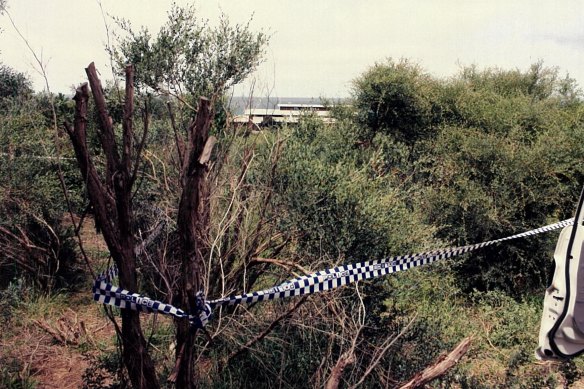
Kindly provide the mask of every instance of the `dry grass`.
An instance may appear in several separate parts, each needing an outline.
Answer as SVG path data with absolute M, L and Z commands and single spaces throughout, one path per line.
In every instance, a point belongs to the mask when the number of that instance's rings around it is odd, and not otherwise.
M 53 307 L 51 303 L 41 302 L 43 309 L 36 316 L 30 309 L 34 304 L 16 310 L 10 328 L 0 333 L 0 359 L 18 361 L 22 368 L 20 378 L 27 376 L 36 381 L 39 388 L 78 388 L 82 386 L 82 376 L 89 364 L 90 357 L 98 353 L 100 349 L 113 349 L 113 341 L 114 331 L 113 326 L 108 320 L 104 318 L 97 305 L 87 305 L 75 306 L 75 312 L 67 307 L 59 315 L 59 308 L 64 308 L 61 301 L 56 301 Z
M 73 295 L 37 296 L 29 299 L 13 309 L 9 320 L 0 324 L 0 360 L 13 362 L 20 370 L 17 374 L 20 379 L 28 377 L 36 382 L 36 388 L 80 388 L 83 384 L 82 378 L 85 371 L 90 365 L 91 359 L 102 351 L 115 350 L 114 343 L 115 331 L 110 321 L 105 317 L 101 308 L 91 300 L 90 288 L 88 284 L 87 290 L 83 290 Z M 86 220 L 80 232 L 86 250 L 90 256 L 90 263 L 94 266 L 102 261 L 107 248 L 101 236 L 96 234 L 91 220 Z

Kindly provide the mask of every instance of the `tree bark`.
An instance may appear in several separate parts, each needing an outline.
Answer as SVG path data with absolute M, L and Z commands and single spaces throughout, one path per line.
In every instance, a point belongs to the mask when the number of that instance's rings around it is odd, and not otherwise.
M 130 179 L 133 130 L 132 126 L 133 104 L 133 77 L 134 71 L 132 66 L 126 67 L 126 90 L 123 127 L 123 155 L 120 159 L 115 137 L 112 120 L 108 113 L 102 88 L 94 64 L 90 63 L 86 71 L 100 120 L 100 129 L 98 133 L 106 159 L 106 167 L 105 182 L 100 177 L 87 147 L 87 109 L 89 96 L 87 82 L 79 87 L 74 98 L 76 102 L 75 118 L 73 127 L 67 124 L 65 126 L 73 145 L 80 170 L 87 188 L 87 192 L 95 213 L 95 219 L 101 230 L 111 255 L 119 271 L 120 286 L 126 290 L 137 291 L 135 244 L 132 228 L 133 218 L 131 197 L 132 193 L 132 183 Z M 123 360 L 134 388 L 158 388 L 159 384 L 156 375 L 154 366 L 147 349 L 147 344 L 142 332 L 138 312 L 124 308 L 121 312 Z
M 417 373 L 410 381 L 400 387 L 400 389 L 409 389 L 418 388 L 435 379 L 443 375 L 459 361 L 469 348 L 473 337 L 467 337 L 460 342 L 449 354 L 443 355 L 432 365 L 428 367 L 421 372 Z
M 355 357 L 354 350 L 350 350 L 349 352 L 343 353 L 333 368 L 330 376 L 325 385 L 325 389 L 337 389 L 340 383 L 342 375 L 346 367 L 354 363 L 355 361 Z
M 209 130 L 213 114 L 209 99 L 200 97 L 196 119 L 189 126 L 188 160 L 185 161 L 183 168 L 183 189 L 179 205 L 178 216 L 178 229 L 182 259 L 179 301 L 179 306 L 192 313 L 197 312 L 196 293 L 202 289 L 202 271 L 204 267 L 204 260 L 208 255 L 209 246 L 208 241 L 210 212 L 209 207 L 209 188 L 207 180 L 208 169 L 207 164 L 214 138 L 209 138 Z M 196 373 L 194 363 L 194 337 L 197 329 L 192 328 L 187 320 L 177 320 L 177 347 L 176 388 L 192 388 L 196 386 Z

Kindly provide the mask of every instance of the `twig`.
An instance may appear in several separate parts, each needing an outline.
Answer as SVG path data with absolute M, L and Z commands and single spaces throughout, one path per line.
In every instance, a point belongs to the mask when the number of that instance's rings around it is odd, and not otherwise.
M 352 340 L 351 347 L 340 356 L 332 370 L 328 380 L 326 381 L 325 389 L 337 389 L 339 385 L 341 377 L 346 367 L 354 363 L 356 359 L 355 354 L 355 350 L 357 345 L 357 341 L 364 326 L 365 325 L 361 325 Z
M 306 275 L 311 274 L 310 272 L 300 265 L 294 262 L 281 260 L 270 258 L 263 258 L 257 257 L 252 259 L 252 261 L 248 264 L 250 265 L 254 263 L 268 263 L 283 267 L 287 270 L 290 271 L 291 268 L 296 268 L 303 272 Z
M 170 101 L 167 102 L 167 107 L 169 114 L 174 134 L 176 147 L 178 156 L 178 160 L 180 164 L 180 171 L 182 171 L 184 162 L 183 155 L 185 149 L 185 145 L 183 140 L 179 136 L 175 118 Z
M 137 150 L 136 155 L 136 159 L 134 163 L 134 169 L 130 181 L 130 185 L 133 185 L 136 179 L 139 165 L 143 150 L 145 146 L 147 139 L 148 132 L 150 119 L 150 114 L 148 104 L 146 100 L 143 115 L 143 135 Z
M 174 384 L 176 382 L 182 360 L 184 354 L 185 344 L 187 343 L 183 343 L 180 350 L 178 355 L 177 356 L 175 361 L 175 365 L 171 374 L 167 377 L 167 382 Z
M 260 341 L 264 338 L 284 319 L 289 316 L 294 312 L 307 300 L 307 296 L 304 296 L 291 308 L 287 311 L 278 317 L 263 331 L 255 337 L 249 341 L 242 347 L 238 350 L 232 353 L 228 356 L 223 364 L 218 369 L 221 370 L 226 366 L 227 366 L 232 359 L 244 353 L 250 349 L 254 345 Z
M 352 388 L 358 387 L 363 383 L 366 378 L 373 370 L 379 363 L 385 354 L 409 329 L 417 318 L 416 314 L 405 327 L 401 330 L 399 334 L 389 341 L 389 343 L 385 345 L 382 349 L 377 355 L 374 360 L 369 366 L 361 378 Z

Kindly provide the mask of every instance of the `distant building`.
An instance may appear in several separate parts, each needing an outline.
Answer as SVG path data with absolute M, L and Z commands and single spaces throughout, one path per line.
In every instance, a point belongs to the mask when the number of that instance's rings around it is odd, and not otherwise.
M 335 120 L 331 117 L 329 108 L 321 104 L 278 104 L 273 108 L 249 108 L 244 110 L 243 114 L 238 115 L 233 118 L 233 123 L 240 125 L 253 125 L 259 127 L 287 123 L 298 123 L 301 117 L 307 115 L 314 115 L 326 123 L 331 123 Z

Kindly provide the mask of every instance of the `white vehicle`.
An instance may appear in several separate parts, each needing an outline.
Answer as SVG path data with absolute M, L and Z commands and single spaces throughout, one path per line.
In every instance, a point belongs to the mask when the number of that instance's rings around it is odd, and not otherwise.
M 564 227 L 559 238 L 554 255 L 555 263 L 555 270 L 552 282 L 546 291 L 539 337 L 539 346 L 536 352 L 537 359 L 565 359 L 577 356 L 584 352 L 584 247 L 584 213 L 583 209 L 584 193 L 583 189 L 576 212 L 573 225 Z

